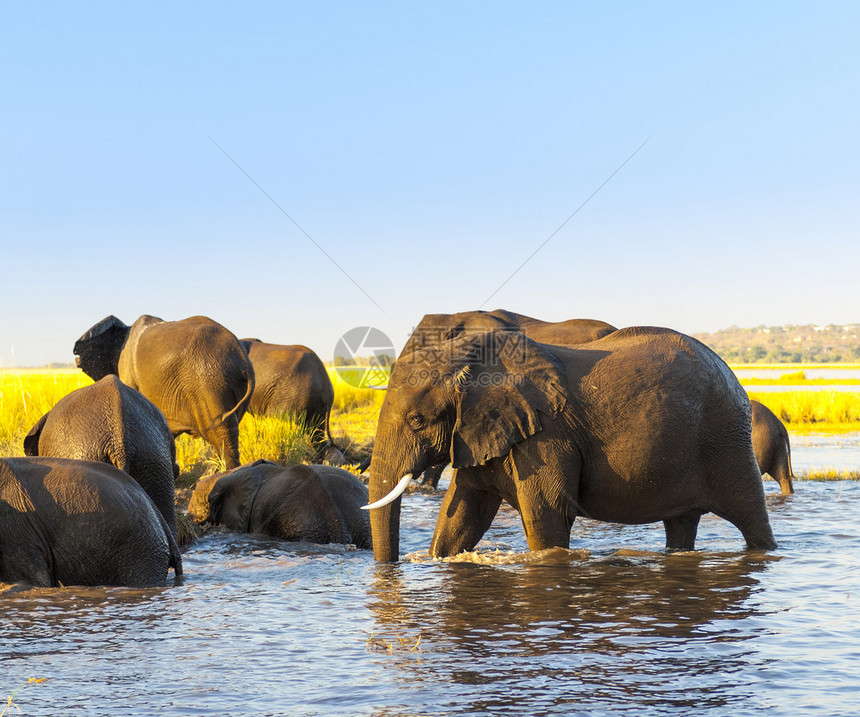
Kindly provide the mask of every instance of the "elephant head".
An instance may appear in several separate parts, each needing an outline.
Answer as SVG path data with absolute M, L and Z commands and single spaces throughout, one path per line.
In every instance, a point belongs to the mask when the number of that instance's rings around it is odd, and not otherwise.
M 420 350 L 397 361 L 392 372 L 387 394 L 380 412 L 373 454 L 369 487 L 370 500 L 379 505 L 370 511 L 375 558 L 381 561 L 395 561 L 399 554 L 400 496 L 411 478 L 431 466 L 450 460 L 455 469 L 482 465 L 507 455 L 513 446 L 542 430 L 544 422 L 558 416 L 567 401 L 563 366 L 547 349 L 518 333 L 505 330 L 466 334 L 432 347 Z
M 204 523 L 222 524 L 233 530 L 241 532 L 251 532 L 251 512 L 258 492 L 264 480 L 264 471 L 269 467 L 278 467 L 273 462 L 258 460 L 227 472 L 201 478 L 196 485 L 189 503 L 188 514 L 195 522 Z
M 96 382 L 108 374 L 118 374 L 118 364 L 121 351 L 129 333 L 130 327 L 111 314 L 96 324 L 77 340 L 72 351 L 76 356 L 76 366 L 81 369 Z
M 212 515 L 209 501 L 209 497 L 219 478 L 222 478 L 223 473 L 218 473 L 200 478 L 196 483 L 190 499 L 186 514 L 197 523 L 202 524 L 208 522 L 212 522 Z
M 449 314 L 428 314 L 424 316 L 409 338 L 398 358 L 404 358 L 424 348 L 436 345 L 443 341 L 454 339 L 466 332 L 476 332 L 511 329 L 516 327 L 497 315 L 505 312 L 487 312 L 479 310 Z

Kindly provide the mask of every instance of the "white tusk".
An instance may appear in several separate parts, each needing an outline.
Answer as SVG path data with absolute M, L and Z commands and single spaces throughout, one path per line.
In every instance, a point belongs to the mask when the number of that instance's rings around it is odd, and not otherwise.
M 412 478 L 412 474 L 407 474 L 401 478 L 396 487 L 388 494 L 386 496 L 375 502 L 361 507 L 361 509 L 368 510 L 385 506 L 395 500 L 403 494 Z
M 373 390 L 386 390 L 388 389 L 388 385 L 367 385 L 362 388 Z

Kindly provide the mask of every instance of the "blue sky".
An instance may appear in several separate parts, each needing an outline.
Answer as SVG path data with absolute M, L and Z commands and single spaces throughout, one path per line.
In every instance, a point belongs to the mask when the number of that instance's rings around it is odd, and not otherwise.
M 0 9 L 0 230 L 6 274 L 0 289 L 0 363 L 26 365 L 71 360 L 72 343 L 91 325 L 111 312 L 128 323 L 144 312 L 170 320 L 205 313 L 239 334 L 278 343 L 305 343 L 329 360 L 339 337 L 353 326 L 375 325 L 400 346 L 424 313 L 503 308 L 551 320 L 586 316 L 624 325 L 662 325 L 693 333 L 738 325 L 859 322 L 860 318 L 860 168 L 860 5 L 855 3 L 697 2 L 182 3 L 149 5 L 5 2 Z M 647 139 L 645 146 L 489 301 L 491 294 Z M 237 163 L 306 233 L 302 232 L 236 167 Z M 361 290 L 325 257 L 306 234 L 341 266 Z

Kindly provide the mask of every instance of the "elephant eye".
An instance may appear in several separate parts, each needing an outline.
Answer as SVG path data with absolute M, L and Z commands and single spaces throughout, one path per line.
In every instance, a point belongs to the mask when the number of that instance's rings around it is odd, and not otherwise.
M 420 430 L 426 426 L 426 421 L 425 417 L 418 413 L 411 413 L 408 417 L 408 421 L 410 425 L 413 429 Z

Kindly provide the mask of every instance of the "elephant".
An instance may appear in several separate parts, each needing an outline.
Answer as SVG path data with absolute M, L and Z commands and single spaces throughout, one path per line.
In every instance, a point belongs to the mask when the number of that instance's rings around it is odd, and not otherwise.
M 302 415 L 311 433 L 312 443 L 319 457 L 323 454 L 327 438 L 330 446 L 335 447 L 329 428 L 329 417 L 334 398 L 334 389 L 327 370 L 317 354 L 307 347 L 299 345 L 282 345 L 266 343 L 256 339 L 241 339 L 240 342 L 247 352 L 255 371 L 255 386 L 247 411 L 251 415 L 280 415 L 291 414 L 297 417 Z
M 456 337 L 466 331 L 517 331 L 541 343 L 560 345 L 575 345 L 599 339 L 617 330 L 614 326 L 603 321 L 590 319 L 573 319 L 557 322 L 549 322 L 501 309 L 490 311 L 470 311 L 451 314 L 426 314 L 413 331 L 397 359 L 403 358 L 416 351 Z
M 663 327 L 629 327 L 577 347 L 550 346 L 511 331 L 468 333 L 395 362 L 378 421 L 369 485 L 372 536 L 376 561 L 391 562 L 398 560 L 401 496 L 412 477 L 449 459 L 456 471 L 443 499 L 430 549 L 431 557 L 445 557 L 473 549 L 489 527 L 503 499 L 519 512 L 530 551 L 569 546 L 571 524 L 578 515 L 603 521 L 632 524 L 664 521 L 667 550 L 693 550 L 700 516 L 710 511 L 737 526 L 751 550 L 776 548 L 766 509 L 763 488 L 750 437 L 750 405 L 745 392 L 730 369 L 712 350 L 693 338 Z
M 174 436 L 185 433 L 202 438 L 214 447 L 229 469 L 239 465 L 239 423 L 246 410 L 254 388 L 254 370 L 246 352 L 234 334 L 208 317 L 197 316 L 171 322 L 147 315 L 141 316 L 129 327 L 112 314 L 93 326 L 75 344 L 76 365 L 96 381 L 109 374 L 116 374 L 122 382 L 139 391 L 162 411 Z
M 753 448 L 760 471 L 762 475 L 766 473 L 779 482 L 782 495 L 786 495 L 794 493 L 793 482 L 794 478 L 791 465 L 790 454 L 790 444 L 787 430 L 781 420 L 769 409 L 758 401 L 751 400 L 752 422 L 752 429 L 751 433 Z
M 343 469 L 322 465 L 300 465 L 284 467 L 262 459 L 230 471 L 202 478 L 198 481 L 189 504 L 188 515 L 198 523 L 222 524 L 233 531 L 268 535 L 283 540 L 305 540 L 317 543 L 350 543 L 363 550 L 372 546 L 368 516 L 360 509 L 368 500 L 367 489 L 356 476 Z
M 406 357 L 415 351 L 456 337 L 465 331 L 498 330 L 518 331 L 538 342 L 561 345 L 576 345 L 596 340 L 617 330 L 614 326 L 603 321 L 590 319 L 572 319 L 559 322 L 548 322 L 505 310 L 499 309 L 490 312 L 480 311 L 470 311 L 451 314 L 426 314 L 412 333 L 398 358 Z M 428 468 L 423 474 L 422 483 L 436 488 L 447 461 L 441 465 Z M 366 462 L 359 466 L 364 469 L 370 464 Z
M 93 384 L 76 390 L 65 396 L 35 424 L 23 441 L 25 456 L 54 456 L 109 463 L 126 472 L 142 486 L 164 518 L 174 538 L 178 540 L 175 504 L 175 480 L 179 472 L 176 462 L 175 442 L 166 420 L 156 406 L 140 393 L 122 383 L 117 376 L 110 374 Z
M 25 583 L 42 587 L 73 585 L 111 585 L 141 587 L 164 585 L 170 566 L 177 577 L 182 575 L 182 560 L 175 540 L 164 519 L 139 484 L 118 468 L 104 463 L 52 457 L 0 458 L 0 581 Z

